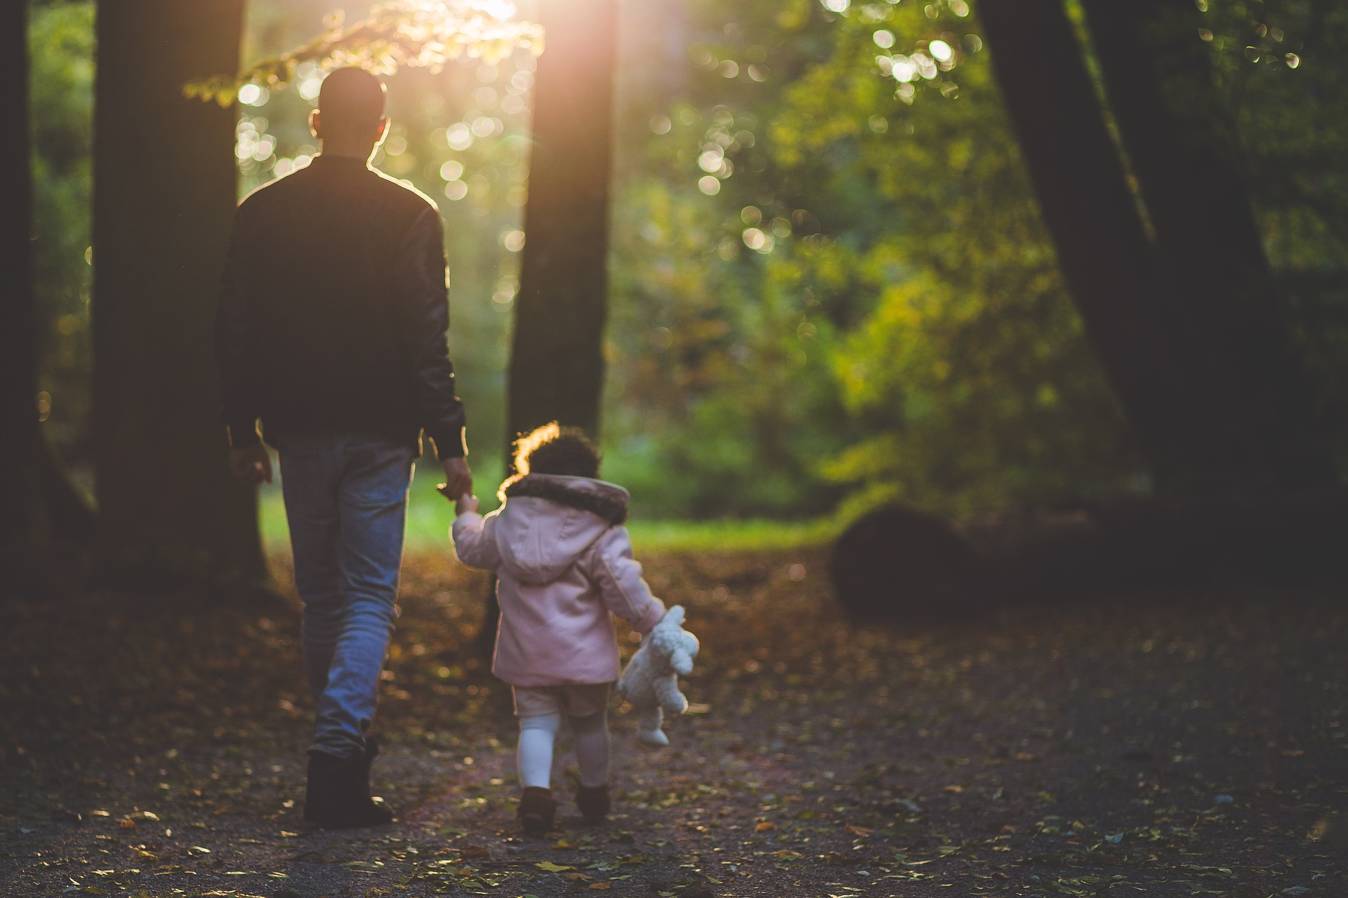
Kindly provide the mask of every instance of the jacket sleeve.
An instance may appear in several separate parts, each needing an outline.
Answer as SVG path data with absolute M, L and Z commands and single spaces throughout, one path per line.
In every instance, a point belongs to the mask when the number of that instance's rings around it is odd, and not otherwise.
M 665 606 L 652 592 L 642 576 L 642 566 L 634 559 L 629 535 L 625 527 L 614 526 L 598 539 L 587 554 L 587 572 L 592 583 L 596 584 L 603 602 L 610 611 L 630 623 L 635 630 L 644 635 L 658 623 L 665 613 Z
M 466 417 L 463 405 L 456 394 L 454 370 L 448 354 L 447 339 L 449 317 L 442 224 L 437 210 L 429 205 L 416 219 L 403 243 L 396 270 L 401 315 L 399 340 L 413 367 L 416 405 L 422 426 L 434 444 L 440 459 L 466 456 L 467 452 L 464 436 Z
M 222 418 L 232 448 L 242 448 L 261 445 L 257 429 L 259 387 L 256 369 L 249 361 L 253 336 L 245 297 L 240 290 L 242 279 L 241 214 L 237 212 L 222 274 L 216 318 L 214 346 L 219 378 Z
M 451 527 L 451 535 L 455 552 L 462 563 L 470 567 L 489 570 L 494 570 L 500 565 L 500 557 L 496 544 L 494 530 L 495 512 L 484 517 L 474 512 L 456 516 Z

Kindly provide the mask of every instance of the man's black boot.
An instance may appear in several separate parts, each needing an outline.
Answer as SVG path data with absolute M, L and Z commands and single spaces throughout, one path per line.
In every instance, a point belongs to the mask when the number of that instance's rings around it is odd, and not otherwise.
M 367 795 L 373 794 L 370 782 L 370 774 L 372 763 L 379 754 L 380 748 L 378 737 L 367 735 L 365 739 L 365 746 L 363 756 L 363 778 Z
M 376 803 L 370 798 L 368 782 L 369 764 L 373 756 L 367 752 L 348 758 L 342 758 L 311 750 L 309 757 L 308 778 L 304 814 L 306 821 L 328 828 L 347 828 L 382 825 L 393 821 L 392 812 L 381 804 Z

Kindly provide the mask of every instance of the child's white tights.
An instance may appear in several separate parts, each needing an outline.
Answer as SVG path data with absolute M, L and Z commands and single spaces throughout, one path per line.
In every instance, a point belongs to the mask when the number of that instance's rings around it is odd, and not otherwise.
M 517 751 L 517 761 L 520 780 L 523 787 L 549 788 L 555 738 L 561 723 L 561 714 L 551 713 L 519 718 L 520 733 Z M 570 717 L 582 785 L 588 787 L 602 786 L 608 782 L 609 752 L 609 737 L 605 711 L 584 717 Z

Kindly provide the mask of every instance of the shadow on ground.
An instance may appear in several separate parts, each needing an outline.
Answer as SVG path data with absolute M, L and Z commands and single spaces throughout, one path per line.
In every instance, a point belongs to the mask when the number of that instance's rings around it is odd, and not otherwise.
M 384 683 L 377 785 L 401 818 L 392 828 L 345 833 L 308 832 L 298 814 L 309 703 L 302 690 L 294 610 L 216 606 L 199 597 L 82 596 L 68 601 L 3 608 L 3 791 L 0 795 L 0 895 L 372 896 L 435 895 L 833 896 L 1102 895 L 1341 896 L 1348 893 L 1345 836 L 1333 815 L 1348 806 L 1348 606 L 1301 594 L 1082 595 L 1074 602 L 913 628 L 853 627 L 841 619 L 824 583 L 822 551 L 730 556 L 666 556 L 646 559 L 648 576 L 659 595 L 686 604 L 704 647 L 688 690 L 695 712 L 668 727 L 675 746 L 661 753 L 636 748 L 631 717 L 614 715 L 616 814 L 607 826 L 587 829 L 569 804 L 552 838 L 525 841 L 513 827 L 512 725 L 507 694 L 469 654 L 484 582 L 439 557 L 409 559 L 399 631 Z M 557 772 L 565 795 L 573 764 L 564 751 Z

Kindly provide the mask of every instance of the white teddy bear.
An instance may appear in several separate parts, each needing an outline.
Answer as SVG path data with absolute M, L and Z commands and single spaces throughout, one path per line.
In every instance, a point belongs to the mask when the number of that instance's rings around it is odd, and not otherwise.
M 700 646 L 697 636 L 681 627 L 685 617 L 685 608 L 675 605 L 670 608 L 643 641 L 628 663 L 617 684 L 617 692 L 635 707 L 638 713 L 638 738 L 644 744 L 657 747 L 669 746 L 669 739 L 661 729 L 664 712 L 683 714 L 688 706 L 687 698 L 679 691 L 677 677 L 690 673 Z

